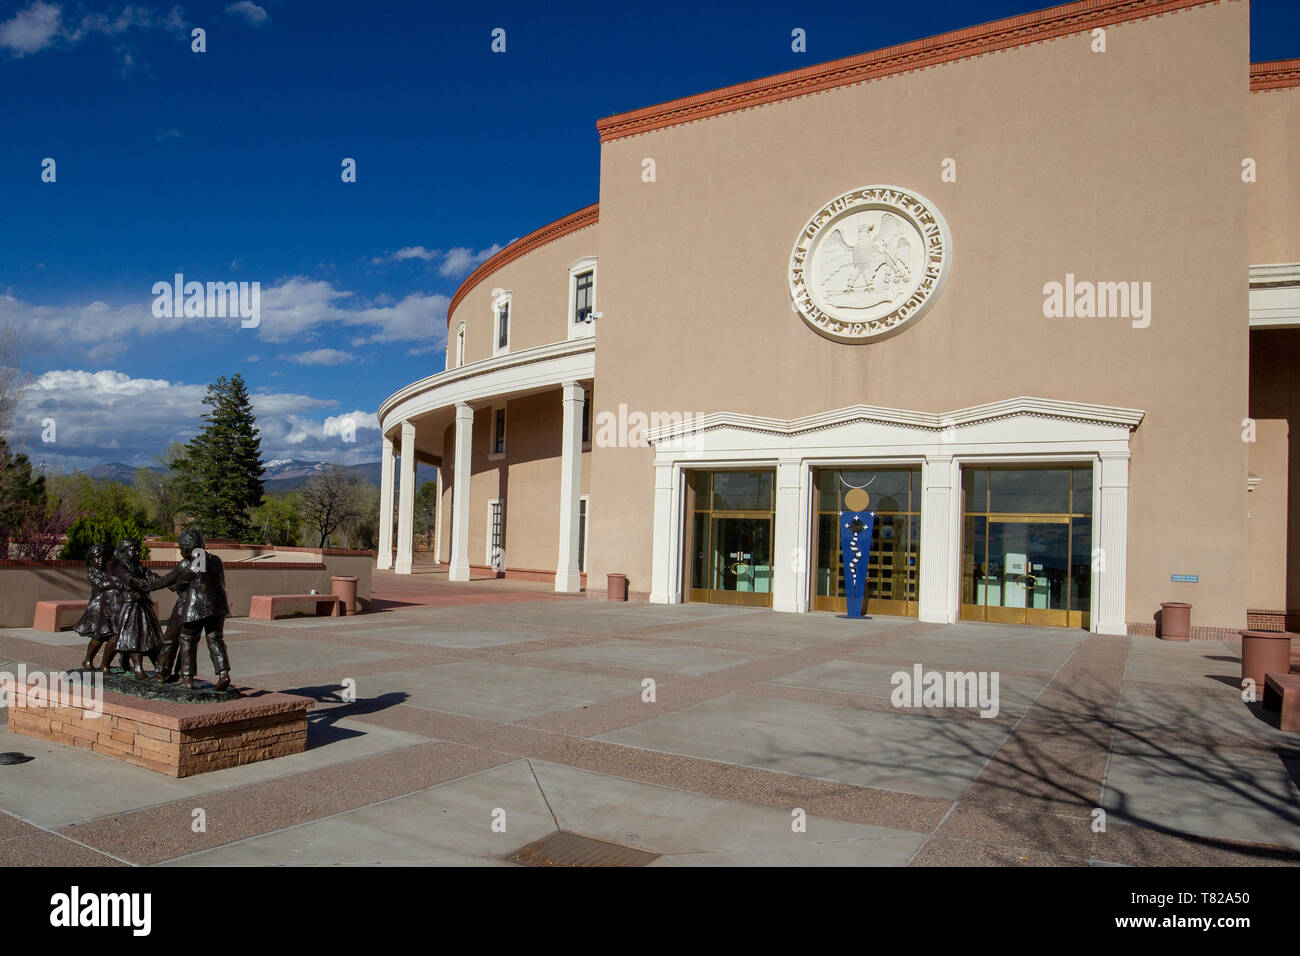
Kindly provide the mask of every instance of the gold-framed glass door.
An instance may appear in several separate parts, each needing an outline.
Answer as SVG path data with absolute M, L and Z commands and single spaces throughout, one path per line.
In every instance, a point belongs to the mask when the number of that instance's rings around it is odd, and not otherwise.
M 817 469 L 814 480 L 816 521 L 814 526 L 816 563 L 812 570 L 813 609 L 841 612 L 848 610 L 837 516 L 843 505 L 843 494 L 849 487 L 864 487 L 871 496 L 870 509 L 876 512 L 869 555 L 864 593 L 864 613 L 917 617 L 919 605 L 920 493 L 921 469 L 917 466 L 880 469 Z
M 1088 628 L 1090 618 L 1092 465 L 1058 465 L 1027 468 L 963 467 L 963 585 L 961 617 L 966 620 Z
M 686 563 L 690 581 L 690 601 L 745 606 L 770 607 L 772 602 L 774 471 L 718 472 L 695 471 L 687 475 L 689 512 L 685 539 Z

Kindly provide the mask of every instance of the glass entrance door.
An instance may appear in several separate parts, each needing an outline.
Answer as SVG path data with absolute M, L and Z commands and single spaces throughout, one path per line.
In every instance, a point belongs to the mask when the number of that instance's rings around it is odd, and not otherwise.
M 690 600 L 721 604 L 770 607 L 773 569 L 773 495 L 774 473 L 770 471 L 738 472 L 700 472 L 688 474 L 689 516 L 685 538 Z
M 962 619 L 1058 626 L 1088 627 L 1090 602 L 1092 470 L 1090 466 L 1062 466 L 1032 469 L 963 468 L 964 522 Z
M 771 587 L 771 519 L 756 517 L 726 517 L 716 516 L 712 518 L 711 537 L 711 575 L 709 600 L 714 603 L 770 605 Z

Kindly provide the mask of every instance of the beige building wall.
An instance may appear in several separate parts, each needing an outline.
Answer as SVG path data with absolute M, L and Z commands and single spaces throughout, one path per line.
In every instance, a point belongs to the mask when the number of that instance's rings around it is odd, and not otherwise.
M 1249 187 L 1250 237 L 1250 263 L 1255 264 L 1300 262 L 1300 179 L 1296 176 L 1300 166 L 1300 88 L 1254 91 L 1249 98 L 1250 142 L 1249 157 L 1255 160 L 1257 181 Z
M 506 402 L 506 454 L 500 458 L 489 458 L 495 405 L 476 410 L 474 423 L 469 534 L 469 564 L 481 567 L 489 566 L 488 547 L 489 502 L 497 497 L 505 499 L 505 546 L 507 571 L 555 571 L 558 551 L 562 418 L 561 391 L 554 389 Z M 450 561 L 454 440 L 454 425 L 444 434 L 444 460 L 440 556 L 441 560 Z M 590 487 L 590 453 L 582 454 L 582 491 L 585 495 Z
M 1023 394 L 1144 409 L 1148 416 L 1133 437 L 1129 503 L 1127 618 L 1149 624 L 1163 599 L 1191 601 L 1196 626 L 1245 626 L 1246 532 L 1244 520 L 1212 521 L 1211 514 L 1244 512 L 1248 456 L 1239 435 L 1247 404 L 1247 195 L 1237 172 L 1248 138 L 1248 6 L 1236 0 L 1109 27 L 1107 53 L 1093 53 L 1084 33 L 609 142 L 602 149 L 599 410 L 738 412 L 787 418 L 862 403 L 938 412 Z M 916 189 L 937 205 L 952 232 L 952 266 L 946 289 L 928 313 L 899 335 L 870 345 L 839 345 L 813 332 L 792 312 L 787 277 L 791 246 L 810 214 L 851 187 L 878 183 Z M 599 503 L 591 540 L 593 582 L 611 570 L 629 573 L 631 590 L 650 590 L 653 484 L 650 449 L 595 449 L 592 493 Z M 1087 280 L 1151 282 L 1151 326 L 1139 329 L 1124 319 L 1044 319 L 1043 286 L 1068 274 Z M 944 158 L 956 159 L 957 182 L 939 180 Z M 1200 583 L 1171 585 L 1171 573 L 1199 573 Z M 656 182 L 641 181 L 645 158 L 655 160 Z
M 1248 497 L 1249 509 L 1247 513 L 1249 569 L 1247 604 L 1250 609 L 1286 611 L 1287 607 L 1287 525 L 1289 473 L 1288 468 L 1288 422 L 1275 420 L 1256 421 L 1256 441 L 1249 446 L 1249 465 L 1252 483 L 1258 480 Z
M 447 338 L 451 345 L 449 367 L 454 367 L 456 332 L 462 321 L 466 327 L 465 364 L 492 357 L 495 338 L 494 290 L 508 291 L 512 295 L 510 319 L 510 352 L 567 340 L 569 332 L 569 264 L 580 258 L 597 255 L 597 224 L 561 237 L 531 251 L 487 276 L 468 291 L 451 313 Z

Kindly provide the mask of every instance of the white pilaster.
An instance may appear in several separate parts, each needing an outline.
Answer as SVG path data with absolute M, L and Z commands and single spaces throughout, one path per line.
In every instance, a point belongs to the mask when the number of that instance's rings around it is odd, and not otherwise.
M 435 567 L 441 567 L 441 533 L 443 521 L 443 490 L 442 465 L 437 468 L 435 475 L 436 485 L 433 544 L 433 562 Z
M 775 611 L 796 612 L 806 609 L 806 585 L 808 562 L 805 527 L 810 521 L 811 495 L 804 495 L 803 475 L 807 470 L 798 459 L 778 460 L 776 472 L 776 491 L 772 563 L 772 606 Z
M 415 425 L 409 421 L 404 421 L 401 426 L 401 451 L 398 514 L 398 543 L 395 570 L 396 574 L 408 574 L 412 573 L 413 551 L 413 535 L 416 461 L 415 444 Z
M 950 624 L 953 620 L 950 567 L 956 543 L 952 535 L 953 461 L 952 456 L 927 456 L 923 461 L 920 566 L 920 601 L 918 616 L 921 621 Z
M 682 602 L 681 576 L 678 572 L 682 544 L 681 497 L 680 470 L 669 462 L 656 462 L 654 501 L 651 592 L 648 601 L 661 604 Z
M 583 389 L 578 382 L 565 382 L 562 386 L 562 447 L 559 512 L 559 536 L 554 591 L 564 593 L 577 593 L 581 591 L 581 578 L 578 563 L 581 480 Z
M 1126 604 L 1126 565 L 1128 477 L 1129 454 L 1102 452 L 1100 456 L 1100 512 L 1094 525 L 1095 529 L 1092 587 L 1097 597 L 1096 631 L 1102 634 L 1127 635 Z
M 393 501 L 394 455 L 393 440 L 385 434 L 382 438 L 381 493 L 379 524 L 379 535 L 377 565 L 377 569 L 391 569 L 393 561 L 392 549 L 393 541 Z
M 466 581 L 470 580 L 469 557 L 470 485 L 471 473 L 472 437 L 474 412 L 470 404 L 458 403 L 456 409 L 454 448 L 455 452 L 454 464 L 451 539 L 449 581 Z

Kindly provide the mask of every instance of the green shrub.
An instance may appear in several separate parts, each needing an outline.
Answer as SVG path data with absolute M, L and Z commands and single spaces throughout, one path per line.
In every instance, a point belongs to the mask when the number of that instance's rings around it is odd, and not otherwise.
M 84 560 L 91 547 L 96 544 L 102 546 L 110 557 L 121 539 L 126 538 L 143 539 L 143 531 L 134 517 L 122 518 L 115 516 L 105 520 L 84 514 L 69 529 L 67 542 L 60 554 L 60 558 L 67 560 Z M 142 543 L 141 560 L 149 560 L 149 547 Z

